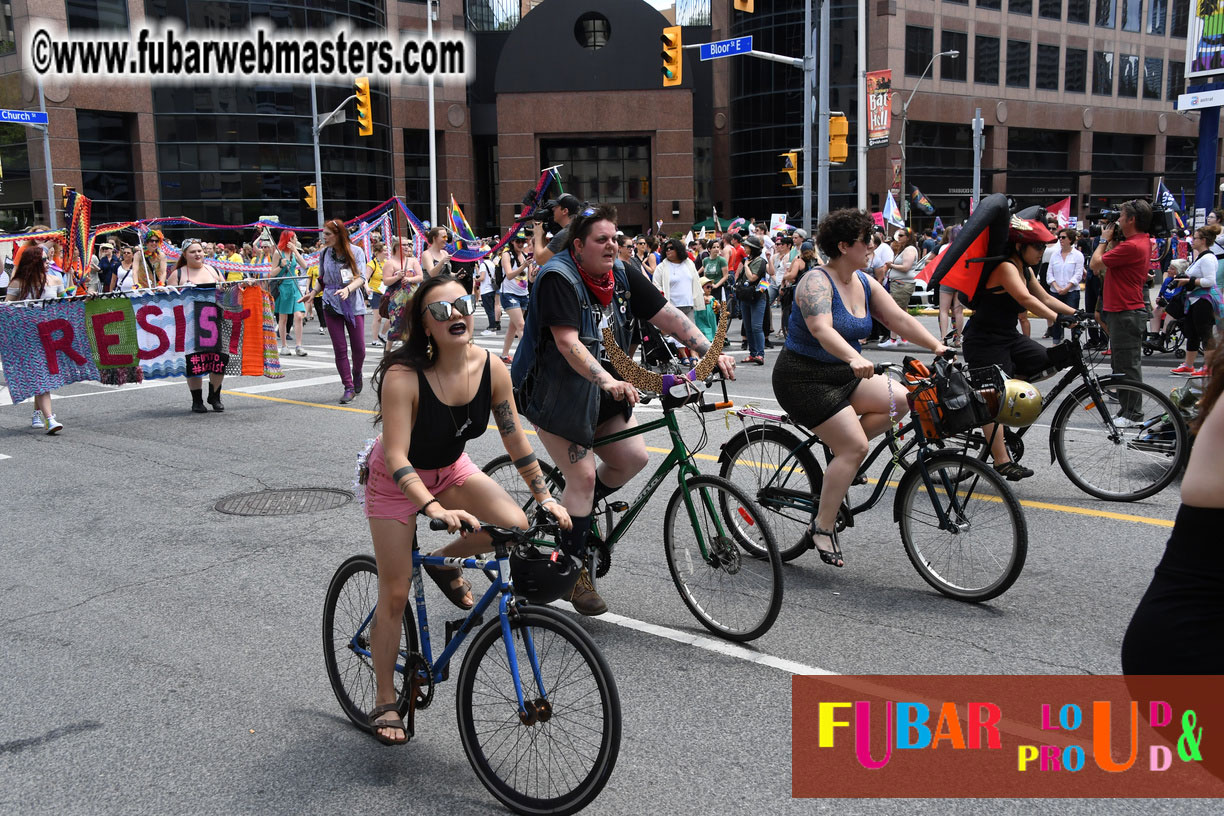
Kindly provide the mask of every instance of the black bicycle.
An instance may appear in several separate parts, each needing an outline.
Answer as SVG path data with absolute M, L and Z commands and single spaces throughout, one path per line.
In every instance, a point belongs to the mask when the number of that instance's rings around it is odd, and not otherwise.
M 1051 464 L 1056 461 L 1072 483 L 1088 494 L 1107 501 L 1134 501 L 1152 496 L 1171 484 L 1186 465 L 1190 449 L 1189 430 L 1181 412 L 1167 395 L 1151 385 L 1114 374 L 1098 375 L 1094 367 L 1103 360 L 1099 351 L 1086 349 L 1080 341 L 1081 332 L 1096 324 L 1089 319 L 1073 329 L 1065 344 L 1070 365 L 1055 386 L 1043 398 L 1040 417 L 1055 405 L 1050 421 L 1049 447 Z M 1025 438 L 1031 428 L 1042 427 L 1035 423 L 1027 428 L 1005 430 L 1005 441 L 1012 461 L 1020 461 L 1025 452 Z M 978 451 L 978 457 L 984 460 L 990 455 L 983 434 L 976 429 L 963 438 Z M 1058 399 L 1070 387 L 1065 399 Z
M 867 483 L 866 475 L 883 455 L 889 456 L 870 496 L 858 506 L 844 500 L 836 520 L 837 531 L 853 526 L 855 516 L 879 504 L 887 488 L 896 484 L 893 512 L 907 556 L 921 577 L 939 592 L 961 601 L 982 602 L 999 596 L 1017 580 L 1025 563 L 1028 539 L 1023 509 L 1005 480 L 988 465 L 960 449 L 940 447 L 939 437 L 951 434 L 931 430 L 940 426 L 938 418 L 927 414 L 927 431 L 918 417 L 890 429 L 858 470 L 859 481 Z M 818 438 L 783 414 L 774 414 L 749 406 L 732 411 L 746 426 L 722 445 L 719 457 L 721 477 L 746 486 L 761 508 L 770 512 L 782 560 L 793 560 L 812 547 L 806 532 L 817 513 L 824 472 L 812 448 L 821 444 L 827 461 L 833 454 Z M 931 377 L 895 386 L 903 399 L 908 390 L 935 389 L 939 384 Z M 895 364 L 876 364 L 876 373 L 903 370 Z M 921 400 L 914 412 L 931 410 L 932 402 Z M 897 470 L 902 471 L 898 484 L 890 480 Z

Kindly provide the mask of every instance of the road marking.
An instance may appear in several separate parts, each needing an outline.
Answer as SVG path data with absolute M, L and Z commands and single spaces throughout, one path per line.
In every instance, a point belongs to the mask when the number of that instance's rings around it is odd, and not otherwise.
M 1021 506 L 1057 512 L 1145 524 L 1165 528 L 1172 528 L 1175 521 L 1164 519 L 1029 500 L 1020 500 Z M 339 405 L 330 405 L 227 390 L 222 392 L 232 395 L 296 405 L 372 415 L 375 411 Z M 692 454 L 693 458 L 714 462 L 720 460 L 717 455 L 698 453 Z M 670 454 L 672 449 L 652 446 L 647 446 L 646 450 L 653 453 Z M 982 496 L 986 500 L 1003 501 L 998 496 Z M 523 429 L 527 435 L 536 435 L 533 430 Z M 898 482 L 890 481 L 890 487 L 896 488 Z M 486 427 L 490 430 L 495 430 L 496 426 L 491 424 Z M 869 479 L 870 483 L 876 483 L 876 479 Z
M 637 620 L 608 612 L 598 616 L 597 620 L 651 635 L 782 671 L 794 675 L 834 675 L 838 673 L 760 652 L 740 645 Z M 551 604 L 559 609 L 572 609 L 571 604 L 557 601 Z
M 148 381 L 137 384 L 110 388 L 106 390 L 99 390 L 76 394 L 64 395 L 54 394 L 53 399 L 57 402 L 62 400 L 87 397 L 91 397 L 110 394 L 129 393 L 138 390 L 144 390 L 171 386 L 181 384 L 181 378 L 177 378 L 180 382 L 169 380 Z
M 291 389 L 340 382 L 339 374 L 330 375 L 291 380 L 279 381 L 240 388 L 231 389 L 225 393 L 254 394 Z
M 6 460 L 11 458 L 11 456 L 2 454 L 0 454 L 0 460 Z

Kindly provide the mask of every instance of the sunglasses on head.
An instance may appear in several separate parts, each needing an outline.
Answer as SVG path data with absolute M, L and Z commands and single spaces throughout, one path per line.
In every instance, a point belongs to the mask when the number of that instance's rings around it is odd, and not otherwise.
M 455 312 L 462 316 L 471 316 L 474 312 L 474 296 L 470 294 L 462 296 L 451 302 L 441 301 L 427 304 L 426 308 L 433 317 L 440 322 L 451 320 Z

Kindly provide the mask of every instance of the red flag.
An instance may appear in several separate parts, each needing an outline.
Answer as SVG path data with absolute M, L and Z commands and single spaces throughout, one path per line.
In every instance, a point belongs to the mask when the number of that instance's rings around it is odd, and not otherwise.
M 1058 220 L 1058 225 L 1060 229 L 1066 227 L 1069 222 L 1070 216 L 1070 209 L 1071 201 L 1069 196 L 1046 207 L 1047 213 L 1054 214 Z
M 951 287 L 971 298 L 976 294 L 979 282 L 983 273 L 983 262 L 979 260 L 989 255 L 989 247 L 990 235 L 988 230 L 980 233 L 956 262 L 951 267 L 940 281 L 940 285 Z

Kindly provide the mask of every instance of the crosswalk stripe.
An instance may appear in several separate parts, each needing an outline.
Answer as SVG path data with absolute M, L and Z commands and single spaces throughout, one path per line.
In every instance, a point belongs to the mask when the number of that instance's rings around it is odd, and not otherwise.
M 340 377 L 336 374 L 330 375 L 290 380 L 279 381 L 244 387 L 228 389 L 230 391 L 243 394 L 254 394 L 293 389 L 340 382 Z

